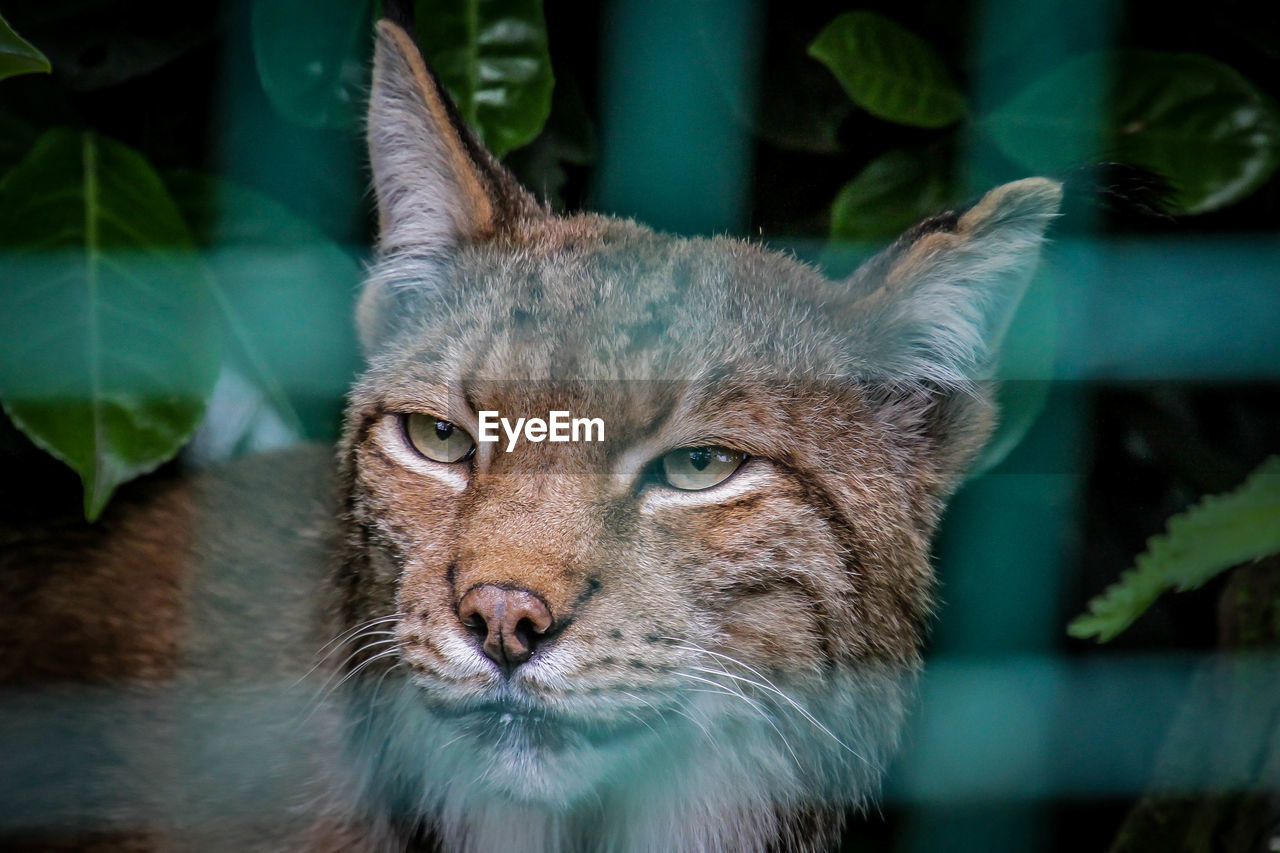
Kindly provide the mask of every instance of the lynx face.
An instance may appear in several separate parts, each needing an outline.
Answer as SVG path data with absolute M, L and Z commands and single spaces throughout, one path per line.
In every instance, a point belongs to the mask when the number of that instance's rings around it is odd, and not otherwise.
M 864 802 L 874 791 L 903 716 L 930 603 L 929 541 L 942 503 L 992 427 L 984 376 L 993 340 L 1020 294 L 1060 195 L 1056 183 L 1036 178 L 996 189 L 970 210 L 924 222 L 848 281 L 832 282 L 795 260 L 729 239 L 675 239 L 626 221 L 594 216 L 556 217 L 541 210 L 448 114 L 446 102 L 405 33 L 385 22 L 380 30 L 369 136 L 382 220 L 381 253 L 363 297 L 360 320 L 370 366 L 351 397 L 343 449 L 348 553 L 338 579 L 352 648 L 353 749 L 366 767 L 368 793 L 402 822 L 478 850 L 518 837 L 526 847 L 590 846 L 755 849 L 770 843 L 805 843 L 799 818 Z M 485 409 L 513 420 L 563 410 L 605 421 L 605 441 L 473 443 Z

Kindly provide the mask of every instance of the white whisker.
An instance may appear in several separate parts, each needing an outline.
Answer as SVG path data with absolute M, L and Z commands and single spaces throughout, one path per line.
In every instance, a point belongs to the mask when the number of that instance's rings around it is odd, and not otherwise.
M 784 692 L 774 685 L 760 682 L 722 670 L 715 670 L 694 666 L 694 670 L 714 675 L 718 674 L 765 690 L 776 695 L 784 700 L 808 721 L 842 747 L 861 759 L 866 760 L 832 732 L 797 702 Z
M 325 702 L 348 680 L 373 662 L 400 653 L 398 639 L 392 638 L 377 641 L 365 645 L 350 654 L 339 667 L 335 668 L 317 690 L 312 707 L 300 722 L 300 725 L 308 721 Z M 360 654 L 382 646 L 391 646 L 359 664 L 343 676 L 336 684 L 330 685 L 349 663 Z
M 677 675 L 710 685 L 726 695 L 734 697 L 743 701 L 753 708 L 760 717 L 773 728 L 794 760 L 798 769 L 802 767 L 801 762 L 783 733 L 769 715 L 759 704 L 743 693 L 726 685 L 682 671 L 676 671 Z
M 352 643 L 361 637 L 366 636 L 363 632 L 383 624 L 400 621 L 398 616 L 388 616 L 371 620 L 358 624 L 326 642 L 315 654 L 315 663 L 290 686 L 294 689 L 309 677 L 329 659 L 349 638 Z M 393 632 L 377 632 L 380 633 L 395 633 Z
M 837 736 L 810 712 L 778 686 L 766 675 L 751 665 L 729 655 L 706 648 L 686 639 L 667 637 L 665 639 L 675 642 L 678 648 L 697 653 L 709 655 L 729 662 L 757 676 L 759 681 L 731 673 L 721 666 L 718 671 L 700 667 L 694 667 L 699 671 L 714 675 L 723 675 L 734 680 L 746 683 L 775 695 L 783 700 L 809 722 L 843 748 L 870 767 L 875 767 L 868 759 Z

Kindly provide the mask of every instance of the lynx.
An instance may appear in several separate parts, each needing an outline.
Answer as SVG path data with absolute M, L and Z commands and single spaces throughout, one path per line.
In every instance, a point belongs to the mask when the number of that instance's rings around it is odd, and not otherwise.
M 995 345 L 1031 273 L 1062 193 L 1057 182 L 1037 177 L 995 188 L 971 207 L 926 219 L 848 278 L 834 281 L 792 257 L 731 238 L 680 239 L 607 215 L 554 215 L 527 193 L 462 124 L 404 29 L 380 22 L 367 132 L 381 236 L 356 317 L 368 365 L 351 393 L 338 454 L 302 450 L 251 458 L 193 479 L 136 489 L 97 526 L 11 535 L 0 577 L 0 677 L 10 685 L 5 712 L 29 733 L 6 746 L 8 779 L 34 753 L 30 787 L 6 793 L 11 814 L 40 813 L 35 825 L 9 824 L 12 842 L 117 849 L 552 851 L 819 851 L 836 843 L 845 813 L 873 802 L 910 702 L 931 606 L 930 540 L 944 505 L 994 426 L 990 374 Z M 601 441 L 477 442 L 480 411 L 512 420 L 566 411 L 602 420 Z M 65 752 L 33 749 L 56 731 L 81 733 Z

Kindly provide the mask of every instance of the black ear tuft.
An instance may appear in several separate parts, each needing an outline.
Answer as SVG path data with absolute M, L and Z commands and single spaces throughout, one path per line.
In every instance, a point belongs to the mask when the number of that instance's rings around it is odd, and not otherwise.
M 1172 223 L 1176 189 L 1163 175 L 1144 167 L 1115 162 L 1103 162 L 1077 168 L 1063 175 L 1064 197 L 1060 229 L 1072 232 L 1078 228 L 1094 230 L 1099 212 L 1115 222 L 1143 227 L 1158 223 Z
M 415 3 L 411 0 L 383 0 L 383 16 L 388 20 L 397 25 L 407 33 L 412 34 L 416 32 L 415 17 Z

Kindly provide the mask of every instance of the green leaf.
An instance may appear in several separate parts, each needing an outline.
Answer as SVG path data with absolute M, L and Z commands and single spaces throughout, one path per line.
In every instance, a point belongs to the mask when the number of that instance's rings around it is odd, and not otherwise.
M 1248 196 L 1268 179 L 1280 163 L 1280 114 L 1274 101 L 1235 70 L 1206 56 L 1139 51 L 1088 54 L 1066 63 L 1031 84 L 981 123 L 1004 154 L 1033 171 L 1055 170 L 1104 158 L 1145 166 L 1168 178 L 1177 190 L 1175 202 L 1183 213 L 1200 213 L 1221 208 Z
M 155 172 L 141 155 L 122 144 L 91 134 L 56 128 L 44 134 L 0 186 L 0 399 L 13 422 L 40 446 L 75 469 L 84 483 L 86 517 L 96 519 L 117 485 L 154 468 L 175 454 L 200 421 L 218 369 L 218 338 L 208 280 L 183 219 Z
M 253 0 L 251 29 L 255 63 L 262 86 L 276 110 L 289 121 L 309 128 L 344 128 L 359 125 L 368 84 L 373 32 L 372 0 Z
M 1275 102 L 1236 71 L 1208 57 L 1188 54 L 1132 53 L 1122 57 L 1113 107 L 1117 148 L 1124 159 L 1141 164 L 1171 178 L 1177 189 L 1176 200 L 1186 213 L 1200 213 L 1224 207 L 1251 194 L 1268 179 L 1280 163 L 1280 115 Z
M 894 237 L 921 219 L 939 212 L 948 200 L 950 191 L 949 159 L 936 149 L 895 149 L 874 159 L 852 180 L 841 189 L 831 205 L 831 237 L 838 240 L 881 240 Z
M 1111 80 L 1111 54 L 1093 53 L 1068 62 L 1033 82 L 993 113 L 980 119 L 979 123 L 1002 153 L 1034 172 L 1055 171 L 1098 160 L 1107 148 L 1106 127 L 1109 123 L 1105 106 Z
M 563 164 L 586 165 L 593 163 L 596 155 L 595 132 L 581 95 L 570 78 L 557 86 L 554 93 L 551 115 L 543 130 L 532 143 L 510 153 L 505 161 L 522 185 L 531 189 L 556 210 L 562 210 L 566 207 L 562 191 L 569 178 Z
M 48 73 L 51 68 L 48 59 L 36 48 L 16 33 L 0 14 L 0 79 L 28 73 Z
M 1185 591 L 1199 587 L 1223 571 L 1244 562 L 1280 552 L 1280 457 L 1272 457 L 1249 476 L 1245 483 L 1233 492 L 1204 498 L 1200 503 L 1168 520 L 1165 533 L 1151 538 L 1146 551 L 1137 558 L 1135 567 L 1121 575 L 1121 580 L 1089 603 L 1089 611 L 1069 623 L 1068 634 L 1080 638 L 1096 637 L 1100 643 L 1110 640 L 1134 622 L 1165 590 Z
M 961 119 L 967 112 L 966 100 L 955 85 L 941 60 L 930 46 L 914 33 L 877 14 L 861 11 L 841 14 L 826 27 L 809 47 L 809 54 L 829 68 L 855 102 L 872 114 L 895 123 L 930 128 L 944 127 Z
M 360 363 L 352 319 L 361 271 L 359 263 L 316 227 L 270 197 L 237 183 L 188 170 L 165 173 L 166 183 L 190 224 L 210 269 L 229 353 L 235 353 L 232 363 L 242 369 L 293 432 L 319 439 L 334 439 L 341 402 Z
M 416 6 L 417 40 L 434 71 L 455 102 L 463 119 L 477 132 L 496 157 L 535 139 L 549 116 L 554 79 L 548 49 L 542 0 L 418 0 Z

